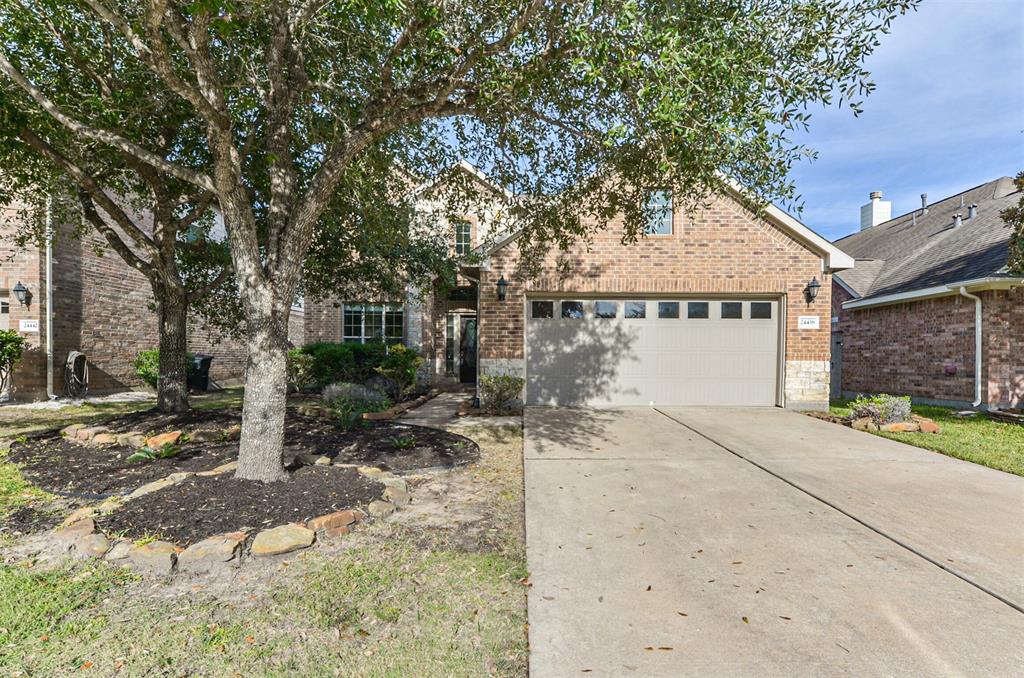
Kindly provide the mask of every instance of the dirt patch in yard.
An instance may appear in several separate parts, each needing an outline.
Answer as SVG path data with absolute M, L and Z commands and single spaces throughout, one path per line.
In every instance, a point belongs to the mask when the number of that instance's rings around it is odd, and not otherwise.
M 39 437 L 12 444 L 8 458 L 33 485 L 50 492 L 90 498 L 129 493 L 143 484 L 179 472 L 195 472 L 209 470 L 237 458 L 238 441 L 183 442 L 179 453 L 171 458 L 132 462 L 126 461 L 136 450 L 123 444 L 98 447 L 67 439 L 52 431 Z M 337 420 L 304 416 L 289 410 L 285 433 L 285 461 L 293 470 L 302 464 L 298 460 L 326 455 L 337 464 L 373 465 L 399 473 L 425 468 L 458 466 L 479 458 L 479 447 L 467 438 L 444 431 L 394 422 L 370 422 L 352 430 L 343 429 Z M 169 431 L 224 430 L 241 423 L 241 413 L 236 410 L 193 410 L 187 413 L 168 415 L 151 410 L 126 415 L 101 423 L 113 433 L 141 432 L 147 435 Z
M 257 530 L 289 523 L 303 523 L 311 518 L 348 508 L 364 507 L 371 501 L 380 497 L 385 486 L 362 475 L 354 468 L 308 466 L 291 473 L 287 479 L 272 483 L 242 480 L 227 474 L 204 477 L 193 476 L 177 484 L 130 501 L 99 521 L 99 526 L 108 534 L 123 534 L 132 540 L 153 535 L 183 546 L 214 535 L 237 530 Z

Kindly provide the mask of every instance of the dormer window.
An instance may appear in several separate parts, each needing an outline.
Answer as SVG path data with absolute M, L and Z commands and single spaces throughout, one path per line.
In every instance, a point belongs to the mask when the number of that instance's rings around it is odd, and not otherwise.
M 657 189 L 649 192 L 646 208 L 646 213 L 645 235 L 671 235 L 673 216 L 672 193 L 669 189 Z
M 465 255 L 469 254 L 472 248 L 472 228 L 470 223 L 466 221 L 460 221 L 455 223 L 455 250 L 458 255 Z

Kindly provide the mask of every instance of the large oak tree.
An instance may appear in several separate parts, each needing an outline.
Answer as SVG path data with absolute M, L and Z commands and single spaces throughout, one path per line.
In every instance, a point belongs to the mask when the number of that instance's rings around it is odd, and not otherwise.
M 679 200 L 695 206 L 729 179 L 746 187 L 751 200 L 794 197 L 787 170 L 809 151 L 792 139 L 808 122 L 807 106 L 839 100 L 854 107 L 871 86 L 862 65 L 893 18 L 917 0 L 355 0 L 76 0 L 0 0 L 0 71 L 7 77 L 2 94 L 28 116 L 121 154 L 128 161 L 215 198 L 224 217 L 244 316 L 249 357 L 238 476 L 267 481 L 280 479 L 285 390 L 285 337 L 288 315 L 312 241 L 339 188 L 385 157 L 390 167 L 428 174 L 458 155 L 467 156 L 515 194 L 533 196 L 516 203 L 524 248 L 567 247 L 619 213 L 625 215 L 624 239 L 641 235 L 647 190 L 670 186 Z M 59 5 L 85 33 L 112 37 L 125 68 L 146 70 L 149 80 L 118 94 L 120 108 L 152 109 L 156 97 L 171 93 L 189 109 L 189 127 L 203 134 L 204 152 L 162 153 L 145 124 L 128 125 L 106 105 L 81 105 L 44 76 L 50 67 L 18 49 L 30 27 L 9 31 L 19 12 L 55 13 Z M 54 53 L 47 57 L 72 68 L 71 55 Z

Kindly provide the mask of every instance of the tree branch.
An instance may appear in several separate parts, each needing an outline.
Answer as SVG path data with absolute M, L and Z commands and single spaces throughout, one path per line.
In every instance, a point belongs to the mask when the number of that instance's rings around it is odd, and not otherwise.
M 18 134 L 20 139 L 59 167 L 73 179 L 90 198 L 90 202 L 97 204 L 114 220 L 135 243 L 144 249 L 152 256 L 156 253 L 155 243 L 124 211 L 88 173 L 54 148 L 46 141 L 25 127 Z M 104 220 L 105 228 L 111 228 Z
M 212 180 L 204 174 L 179 166 L 119 135 L 109 131 L 95 128 L 75 120 L 66 114 L 34 85 L 30 82 L 10 63 L 4 50 L 0 48 L 0 71 L 6 75 L 35 101 L 46 113 L 70 131 L 80 136 L 112 146 L 120 151 L 170 175 L 209 191 L 215 190 Z

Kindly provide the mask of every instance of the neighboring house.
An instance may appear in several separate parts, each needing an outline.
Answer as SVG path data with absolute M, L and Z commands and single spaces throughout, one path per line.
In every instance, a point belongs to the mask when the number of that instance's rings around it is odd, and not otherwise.
M 524 400 L 531 405 L 755 405 L 826 409 L 829 395 L 829 319 L 831 272 L 851 267 L 854 262 L 840 250 L 773 205 L 757 216 L 743 207 L 735 194 L 718 197 L 709 207 L 691 216 L 676 208 L 670 191 L 656 191 L 651 196 L 652 214 L 647 237 L 634 244 L 621 243 L 621 220 L 596 233 L 589 246 L 581 243 L 567 252 L 552 251 L 541 264 L 539 276 L 528 277 L 521 272 L 516 236 L 488 232 L 486 216 L 494 212 L 494 204 L 464 217 L 464 231 L 454 230 L 452 247 L 480 246 L 481 263 L 463 267 L 462 284 L 446 297 L 429 292 L 425 301 L 395 300 L 382 304 L 307 301 L 306 340 L 367 341 L 381 335 L 398 341 L 401 322 L 403 339 L 425 352 L 429 369 L 436 378 L 472 382 L 480 375 L 509 374 L 525 377 Z M 814 302 L 806 300 L 811 281 L 819 281 L 821 293 Z M 508 204 L 508 195 L 499 187 L 491 187 L 497 205 Z M 460 169 L 490 183 L 468 164 Z M 499 294 L 499 280 L 507 284 Z
M 1007 273 L 1008 244 L 1012 229 L 1000 219 L 1000 211 L 1017 203 L 1021 196 L 1010 177 L 1003 177 L 931 204 L 923 194 L 921 209 L 888 220 L 888 207 L 876 193 L 862 211 L 862 230 L 835 243 L 856 259 L 856 267 L 837 274 L 833 281 L 833 395 L 884 392 L 909 395 L 919 401 L 959 406 L 1020 406 L 1024 400 L 1024 278 Z
M 64 364 L 70 351 L 79 351 L 87 355 L 89 370 L 89 394 L 104 394 L 143 386 L 132 364 L 139 351 L 158 347 L 158 335 L 150 284 L 142 274 L 126 264 L 101 237 L 90 231 L 83 238 L 71 237 L 71 226 L 58 225 L 52 253 L 53 394 L 61 396 L 64 388 Z M 11 233 L 0 233 L 0 329 L 17 329 L 28 341 L 28 349 L 12 376 L 13 393 L 6 394 L 20 401 L 47 398 L 46 336 L 49 329 L 46 310 L 46 248 L 17 248 L 11 244 Z M 219 385 L 234 383 L 244 377 L 245 353 L 244 346 L 193 320 L 189 326 L 188 347 L 192 353 L 214 355 L 210 375 Z M 26 304 L 19 303 L 13 291 L 19 282 L 30 293 Z M 17 211 L 3 214 L 0 223 L 21 217 Z M 293 321 L 301 325 L 301 308 L 293 311 Z

